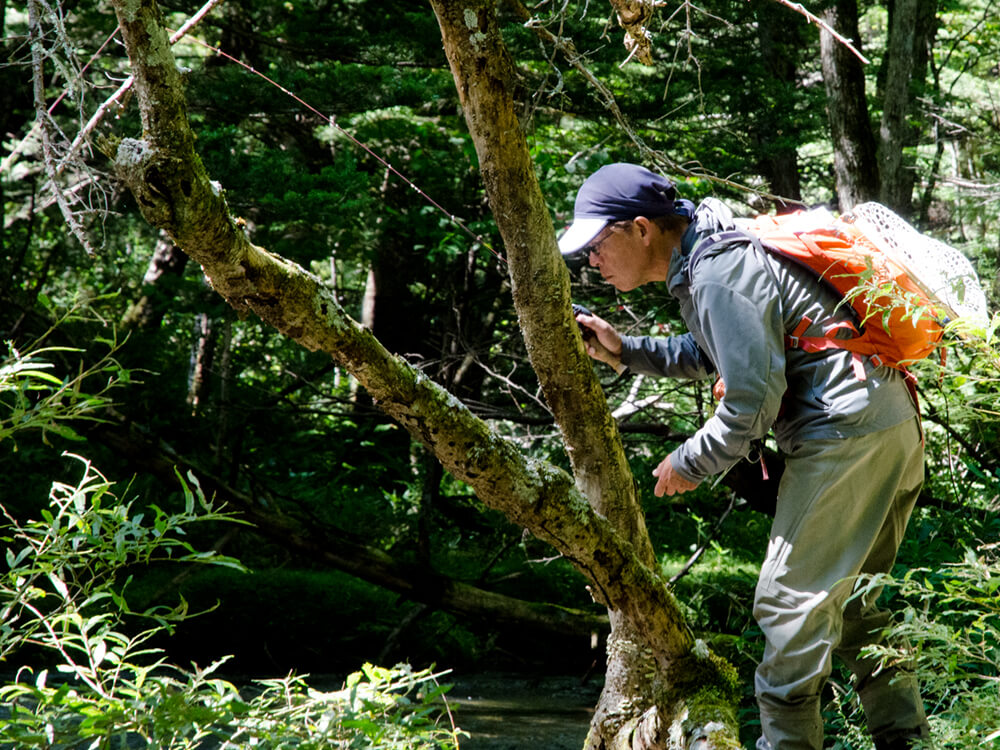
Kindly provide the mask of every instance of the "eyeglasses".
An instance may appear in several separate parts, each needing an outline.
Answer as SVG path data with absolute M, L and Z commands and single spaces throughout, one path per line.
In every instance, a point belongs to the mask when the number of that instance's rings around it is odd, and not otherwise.
M 595 257 L 600 257 L 600 246 L 609 239 L 617 228 L 623 228 L 632 222 L 627 220 L 614 222 L 608 225 L 602 232 L 606 232 L 602 238 L 599 233 L 598 238 L 581 248 L 580 253 L 585 258 L 589 258 L 592 253 Z

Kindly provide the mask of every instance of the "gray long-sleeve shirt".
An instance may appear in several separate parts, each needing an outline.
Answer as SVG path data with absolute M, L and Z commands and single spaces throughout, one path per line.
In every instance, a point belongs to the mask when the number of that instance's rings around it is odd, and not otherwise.
M 729 209 L 713 198 L 701 203 L 678 251 L 674 252 L 666 281 L 669 291 L 677 300 L 689 333 L 665 339 L 623 336 L 622 362 L 634 371 L 655 376 L 703 378 L 719 373 L 727 389 L 713 416 L 673 454 L 674 470 L 692 482 L 723 471 L 749 453 L 751 441 L 762 438 L 772 427 L 780 449 L 790 453 L 804 440 L 859 436 L 892 427 L 914 416 L 914 407 L 901 372 L 864 360 L 865 380 L 857 378 L 849 351 L 835 349 L 814 353 L 785 348 L 785 338 L 806 315 L 815 322 L 803 335 L 818 336 L 828 324 L 852 319 L 850 309 L 811 272 L 740 241 L 697 253 L 692 266 L 692 251 L 705 237 L 737 226 Z

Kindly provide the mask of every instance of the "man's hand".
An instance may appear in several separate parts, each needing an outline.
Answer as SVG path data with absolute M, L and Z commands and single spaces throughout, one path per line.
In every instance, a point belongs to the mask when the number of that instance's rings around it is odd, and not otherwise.
M 693 490 L 698 486 L 700 482 L 692 482 L 679 475 L 673 468 L 669 454 L 652 473 L 658 478 L 654 491 L 655 497 L 671 496 Z
M 620 336 L 613 326 L 595 315 L 577 314 L 574 319 L 583 327 L 585 352 L 592 358 L 607 364 L 617 371 L 622 369 L 621 359 L 622 343 Z
M 716 381 L 714 385 L 712 390 L 713 396 L 715 400 L 720 401 L 724 398 L 726 389 L 724 382 L 720 376 Z

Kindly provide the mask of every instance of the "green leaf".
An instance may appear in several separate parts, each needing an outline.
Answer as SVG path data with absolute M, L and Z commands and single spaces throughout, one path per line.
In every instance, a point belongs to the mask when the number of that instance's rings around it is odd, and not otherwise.
M 63 600 L 68 601 L 70 600 L 70 595 L 69 590 L 65 582 L 57 575 L 53 572 L 48 574 L 48 578 L 53 587 Z
M 94 669 L 98 667 L 104 662 L 107 651 L 107 643 L 103 640 L 101 640 L 96 643 L 91 657 Z

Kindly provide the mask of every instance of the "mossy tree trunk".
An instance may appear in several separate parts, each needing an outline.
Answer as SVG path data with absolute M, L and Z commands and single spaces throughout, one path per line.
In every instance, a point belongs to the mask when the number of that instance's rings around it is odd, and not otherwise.
M 253 244 L 230 213 L 222 190 L 212 183 L 195 151 L 180 79 L 155 0 L 113 0 L 132 67 L 143 128 L 141 139 L 123 139 L 114 150 L 115 169 L 134 195 L 146 220 L 166 232 L 204 271 L 213 288 L 244 316 L 251 312 L 310 350 L 326 352 L 354 375 L 381 408 L 424 444 L 454 476 L 470 485 L 481 500 L 565 555 L 588 580 L 595 598 L 609 608 L 614 631 L 609 648 L 608 683 L 587 744 L 592 748 L 737 747 L 732 668 L 698 647 L 656 566 L 619 435 L 569 312 L 569 279 L 555 246 L 552 226 L 517 118 L 511 89 L 514 71 L 501 38 L 493 2 L 432 1 L 481 165 L 482 175 L 505 246 L 515 302 L 527 348 L 547 400 L 559 424 L 573 466 L 574 478 L 552 465 L 525 457 L 512 443 L 501 438 L 454 397 L 388 350 L 367 330 L 346 315 L 329 288 L 306 270 Z

